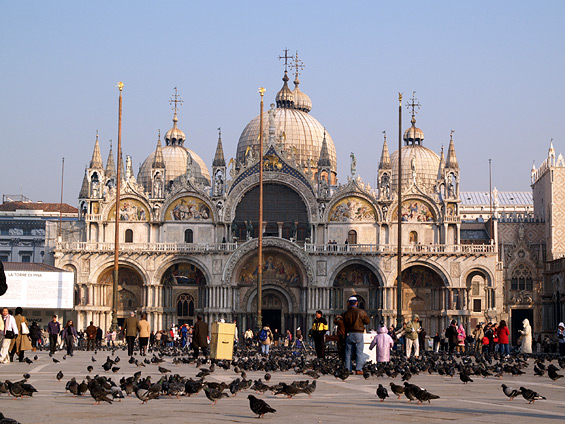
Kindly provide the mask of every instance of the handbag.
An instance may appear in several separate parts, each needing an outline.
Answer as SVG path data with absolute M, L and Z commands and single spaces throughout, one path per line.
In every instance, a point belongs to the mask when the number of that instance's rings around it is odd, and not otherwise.
M 7 330 L 5 333 L 4 337 L 7 339 L 14 339 L 16 336 L 13 330 Z
M 22 322 L 21 325 L 21 334 L 24 335 L 29 335 L 30 333 L 29 329 L 26 323 L 27 322 Z

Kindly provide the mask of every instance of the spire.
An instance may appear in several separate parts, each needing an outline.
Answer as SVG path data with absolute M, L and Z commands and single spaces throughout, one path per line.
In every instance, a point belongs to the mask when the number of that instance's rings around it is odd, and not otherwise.
M 89 185 L 86 168 L 85 167 L 85 172 L 81 188 L 79 195 L 79 198 L 88 198 L 89 196 Z
M 90 164 L 90 168 L 95 169 L 103 169 L 103 165 L 101 157 L 99 142 L 98 137 L 98 129 L 96 132 L 96 138 L 95 145 L 92 157 Z
M 324 134 L 323 141 L 320 153 L 320 156 L 317 165 L 319 170 L 322 167 L 331 167 L 331 162 L 329 154 L 329 151 L 326 139 L 326 133 L 324 128 Z
M 223 149 L 221 137 L 221 128 L 218 128 L 219 133 L 216 151 L 212 166 L 216 167 L 225 167 L 226 165 Z
M 160 129 L 158 132 L 158 140 L 155 152 L 154 160 L 152 164 L 152 168 L 165 168 L 165 165 L 162 150 L 160 136 Z
M 386 131 L 383 131 L 384 137 L 384 141 L 379 165 L 379 169 L 391 169 L 391 164 L 389 152 L 388 148 L 386 135 Z
M 450 138 L 450 142 L 448 150 L 446 165 L 446 167 L 454 169 L 458 169 L 458 163 L 456 158 L 454 144 L 452 135 L 453 137 L 454 130 L 451 130 Z
M 416 120 L 415 116 L 417 113 L 416 109 L 420 109 L 421 105 L 417 100 L 415 96 L 415 90 L 410 104 L 409 102 L 406 106 L 411 110 L 412 119 L 411 117 L 411 127 L 406 130 L 403 138 L 405 142 L 405 145 L 422 145 L 424 138 L 424 134 L 422 130 L 416 127 Z
M 445 166 L 445 162 L 444 151 L 443 145 L 442 144 L 441 151 L 440 160 L 438 172 L 438 176 L 437 178 L 438 180 L 442 180 L 443 178 L 443 174 Z
M 106 178 L 109 179 L 115 179 L 116 175 L 116 168 L 114 159 L 113 154 L 112 146 L 112 142 L 110 139 L 110 148 L 107 161 L 105 173 L 106 173 Z
M 287 108 L 292 109 L 294 106 L 294 96 L 291 90 L 289 89 L 288 84 L 289 78 L 286 69 L 283 78 L 282 77 L 283 82 L 283 86 L 276 96 L 276 103 L 277 107 L 282 108 Z

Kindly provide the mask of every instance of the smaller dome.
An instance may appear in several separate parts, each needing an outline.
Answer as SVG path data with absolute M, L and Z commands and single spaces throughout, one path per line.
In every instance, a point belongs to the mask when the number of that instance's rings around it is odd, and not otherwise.
M 177 127 L 178 118 L 176 112 L 175 113 L 173 119 L 173 127 L 166 133 L 165 137 L 165 141 L 167 146 L 171 145 L 174 146 L 176 145 L 181 146 L 183 145 L 186 139 L 185 133 Z
M 294 108 L 294 96 L 291 90 L 289 89 L 288 84 L 289 79 L 286 70 L 284 76 L 282 79 L 284 82 L 283 86 L 276 96 L 276 103 L 277 107 L 282 108 Z
M 403 138 L 406 144 L 406 145 L 411 144 L 421 144 L 424 139 L 424 135 L 423 131 L 415 126 L 416 121 L 413 115 L 411 122 L 412 126 L 405 131 Z
M 312 107 L 312 102 L 309 96 L 300 90 L 298 86 L 300 82 L 297 77 L 294 82 L 295 88 L 292 93 L 294 97 L 294 105 L 295 109 L 301 110 L 307 113 L 311 111 Z

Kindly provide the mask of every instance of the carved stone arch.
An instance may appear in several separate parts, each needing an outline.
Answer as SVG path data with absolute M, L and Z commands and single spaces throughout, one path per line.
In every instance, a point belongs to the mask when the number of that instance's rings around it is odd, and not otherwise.
M 484 266 L 480 265 L 475 265 L 465 270 L 461 273 L 461 277 L 462 281 L 466 283 L 472 279 L 476 275 L 481 275 L 485 279 L 486 287 L 490 288 L 494 288 L 494 275 L 491 270 Z
M 296 244 L 285 239 L 267 237 L 263 239 L 263 248 L 277 248 L 294 257 L 302 267 L 304 272 L 304 286 L 310 286 L 314 281 L 315 271 L 308 257 L 303 250 Z M 239 247 L 228 259 L 222 275 L 222 283 L 228 285 L 236 285 L 234 274 L 235 269 L 242 259 L 257 249 L 258 249 L 258 239 L 252 239 Z
M 152 207 L 147 201 L 144 197 L 138 195 L 127 193 L 129 194 L 121 194 L 120 201 L 120 205 L 121 205 L 128 200 L 132 200 L 139 201 L 147 210 L 147 222 L 151 221 L 151 215 Z M 109 221 L 109 215 L 111 211 L 115 206 L 115 195 L 108 199 L 107 199 L 102 208 L 101 216 L 103 221 Z M 141 222 L 146 222 L 144 221 L 138 221 Z
M 204 275 L 206 279 L 206 285 L 209 286 L 212 281 L 212 275 L 208 269 L 202 261 L 193 256 L 181 255 L 179 256 L 175 255 L 173 259 L 169 260 L 165 260 L 154 272 L 154 280 L 160 285 L 164 275 L 167 270 L 172 266 L 176 264 L 187 263 L 192 264 L 199 268 Z
M 314 224 L 320 222 L 317 199 L 314 194 L 311 186 L 308 186 L 298 179 L 288 174 L 274 173 L 272 176 L 266 175 L 264 179 L 264 184 L 268 183 L 279 184 L 289 187 L 299 195 L 307 209 L 310 223 Z M 236 208 L 246 194 L 254 188 L 259 185 L 259 174 L 253 174 L 244 181 L 237 185 L 226 200 L 224 206 L 224 222 L 232 222 L 235 218 Z
M 440 209 L 437 204 L 431 197 L 422 195 L 414 194 L 410 194 L 403 197 L 402 203 L 413 201 L 419 201 L 425 203 L 432 211 L 435 216 L 435 220 L 428 223 L 438 223 L 442 214 Z M 397 202 L 395 202 L 389 209 L 387 216 L 385 218 L 388 223 L 396 222 L 397 218 Z
M 184 197 L 194 197 L 198 199 L 207 205 L 210 211 L 211 215 L 211 220 L 215 223 L 218 219 L 217 212 L 213 202 L 210 197 L 206 196 L 199 192 L 193 191 L 180 191 L 169 197 L 163 203 L 160 212 L 159 220 L 163 222 L 165 221 L 165 214 L 170 205 L 176 201 Z M 178 222 L 184 222 L 183 220 Z
M 325 210 L 324 215 L 323 222 L 329 222 L 329 217 L 330 213 L 334 207 L 341 201 L 347 198 L 352 197 L 356 197 L 366 201 L 371 205 L 375 214 L 375 223 L 381 222 L 383 218 L 381 209 L 377 206 L 378 202 L 372 197 L 362 192 L 355 190 L 350 191 L 341 192 L 336 196 L 329 201 Z
M 409 268 L 420 265 L 421 266 L 428 268 L 438 274 L 441 279 L 446 287 L 450 287 L 454 286 L 448 277 L 450 275 L 446 269 L 436 263 L 416 259 L 402 264 L 402 273 Z M 397 277 L 396 273 L 391 273 L 386 283 L 386 287 L 395 287 L 397 281 Z
M 129 267 L 133 269 L 142 277 L 143 283 L 146 286 L 150 280 L 148 275 L 144 267 L 137 263 L 136 261 L 119 259 L 118 266 L 125 266 Z M 96 267 L 96 272 L 91 276 L 90 280 L 93 281 L 98 282 L 99 279 L 102 273 L 106 271 L 108 268 L 113 267 L 114 263 L 113 259 L 108 258 Z
M 537 277 L 537 267 L 535 263 L 528 257 L 527 249 L 523 249 L 527 255 L 522 258 L 515 258 L 509 265 L 507 270 L 506 279 L 510 279 L 517 267 L 523 264 L 532 272 L 532 277 L 535 278 Z M 513 256 L 517 256 L 516 254 Z
M 289 308 L 289 313 L 295 313 L 299 311 L 299 306 L 298 302 L 296 298 L 292 292 L 287 290 L 283 287 L 275 284 L 269 284 L 262 287 L 263 292 L 271 290 L 276 292 L 283 296 L 286 300 L 288 304 Z M 245 305 L 246 311 L 251 311 L 252 304 L 257 295 L 257 289 L 255 288 L 252 290 L 248 290 L 244 296 L 241 304 Z
M 374 264 L 363 259 L 351 258 L 353 259 L 347 259 L 335 266 L 334 270 L 330 276 L 328 285 L 332 286 L 336 278 L 341 271 L 350 265 L 362 265 L 366 267 L 374 273 L 377 278 L 379 282 L 379 287 L 385 287 L 386 276 L 382 273 L 381 269 L 374 265 Z

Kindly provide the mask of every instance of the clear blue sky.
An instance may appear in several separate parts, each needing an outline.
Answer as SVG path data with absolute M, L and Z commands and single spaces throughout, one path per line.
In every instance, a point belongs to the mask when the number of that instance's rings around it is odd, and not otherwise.
M 186 146 L 198 153 L 211 167 L 219 125 L 222 129 L 226 158 L 234 156 L 238 138 L 245 125 L 259 112 L 257 87 L 264 85 L 268 104 L 282 85 L 283 65 L 277 58 L 285 47 L 298 51 L 305 64 L 300 86 L 313 100 L 312 114 L 331 132 L 338 154 L 338 178 L 344 182 L 349 171 L 349 152 L 356 152 L 358 173 L 373 186 L 382 144 L 382 130 L 387 130 L 392 148 L 397 140 L 397 92 L 404 92 L 406 98 L 415 89 L 422 107 L 416 119 L 425 136 L 424 145 L 439 153 L 442 144 L 447 146 L 452 128 L 462 175 L 462 190 L 488 190 L 488 158 L 493 160 L 493 184 L 500 190 L 529 190 L 531 164 L 545 159 L 551 137 L 558 154 L 565 150 L 563 115 L 565 52 L 565 1 L 283 1 L 175 1 L 20 2 L 7 0 L 0 3 L 0 63 L 0 134 L 3 157 L 0 176 L 1 194 L 24 194 L 36 201 L 55 202 L 59 201 L 61 157 L 65 157 L 65 202 L 76 205 L 85 166 L 90 161 L 97 128 L 100 133 L 103 160 L 107 155 L 110 139 L 117 140 L 117 81 L 124 81 L 123 151 L 132 156 L 135 169 L 155 147 L 158 128 L 164 133 L 171 127 L 172 112 L 167 101 L 176 85 L 185 102 L 179 114 L 179 125 L 188 136 Z M 405 108 L 404 126 L 409 125 L 409 115 Z

